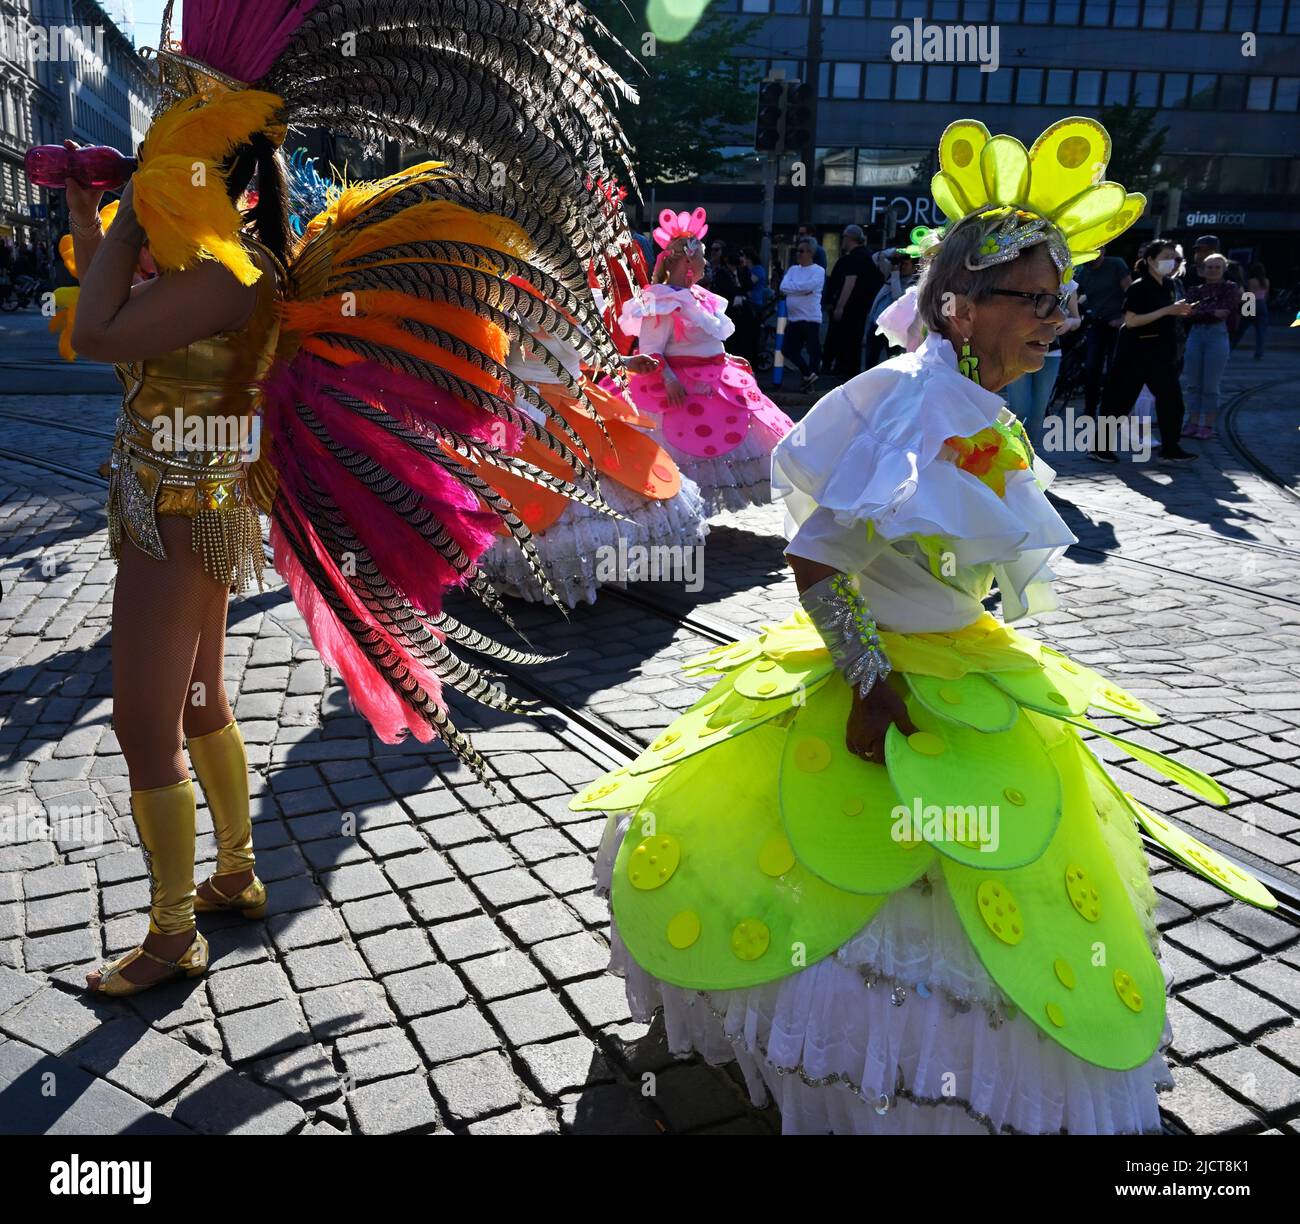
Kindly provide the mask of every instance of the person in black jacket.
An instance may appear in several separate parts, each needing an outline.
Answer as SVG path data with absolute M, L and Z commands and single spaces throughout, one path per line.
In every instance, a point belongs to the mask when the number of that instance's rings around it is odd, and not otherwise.
M 830 324 L 826 340 L 827 361 L 832 363 L 835 376 L 843 382 L 861 372 L 864 335 L 871 306 L 884 280 L 876 267 L 867 248 L 864 231 L 857 224 L 845 227 L 842 236 L 842 252 L 831 271 L 827 283 L 826 300 Z

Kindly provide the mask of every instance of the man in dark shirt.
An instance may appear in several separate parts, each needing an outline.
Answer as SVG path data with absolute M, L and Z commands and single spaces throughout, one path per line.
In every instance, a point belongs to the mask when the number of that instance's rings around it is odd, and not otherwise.
M 1106 255 L 1103 246 L 1097 259 L 1078 268 L 1074 276 L 1078 283 L 1079 303 L 1087 324 L 1084 334 L 1084 372 L 1085 404 L 1087 415 L 1095 417 L 1099 407 L 1105 380 L 1123 320 L 1124 294 L 1133 280 L 1124 259 Z
M 851 224 L 842 233 L 842 252 L 828 276 L 826 298 L 831 322 L 826 341 L 826 349 L 836 377 L 842 381 L 854 377 L 861 371 L 863 340 L 871 304 L 883 283 L 883 278 L 872 260 L 862 228 Z

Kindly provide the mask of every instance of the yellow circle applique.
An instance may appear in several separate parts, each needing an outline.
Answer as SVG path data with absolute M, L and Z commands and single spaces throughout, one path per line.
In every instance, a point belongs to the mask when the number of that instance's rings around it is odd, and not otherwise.
M 1141 995 L 1130 975 L 1121 970 L 1116 970 L 1113 976 L 1113 981 L 1117 994 L 1126 1007 L 1135 1013 L 1140 1012 L 1144 1005 Z
M 770 940 L 770 931 L 766 924 L 757 919 L 747 919 L 738 924 L 731 937 L 731 948 L 737 958 L 747 961 L 757 960 L 767 951 Z
M 1004 789 L 1003 796 L 1009 803 L 1015 806 L 1024 806 L 1026 800 L 1024 794 L 1017 789 L 1009 787 Z
M 772 681 L 766 681 L 757 686 L 757 692 L 762 695 L 768 695 L 774 692 L 778 689 L 778 685 Z
M 972 145 L 967 140 L 961 139 L 954 142 L 951 149 L 951 153 L 954 164 L 961 169 L 972 163 L 974 153 Z
M 1099 920 L 1101 911 L 1099 894 L 1087 873 L 1078 864 L 1071 864 L 1067 866 L 1065 879 L 1067 891 L 1071 903 L 1079 914 L 1088 921 L 1095 922 Z
M 1056 1027 L 1060 1028 L 1064 1027 L 1066 1022 L 1064 1013 L 1062 1008 L 1054 1002 L 1049 1002 L 1046 1006 L 1046 1013 L 1050 1022 Z
M 864 804 L 861 799 L 854 797 L 843 799 L 841 806 L 841 810 L 843 815 L 851 817 L 860 815 L 864 809 Z
M 778 834 L 765 843 L 759 852 L 758 861 L 761 872 L 774 878 L 782 876 L 792 868 L 796 861 L 794 851 L 786 837 Z
M 1069 963 L 1062 958 L 1057 958 L 1054 962 L 1053 968 L 1058 981 L 1068 989 L 1074 990 L 1076 983 L 1075 973 Z
M 763 660 L 754 665 L 757 672 L 768 672 L 774 670 L 777 664 L 770 660 Z
M 1021 942 L 1024 932 L 1022 915 L 1013 895 L 1005 885 L 994 880 L 985 879 L 977 888 L 977 902 L 981 916 L 990 930 L 1001 942 L 1013 946 Z
M 678 913 L 669 921 L 666 934 L 669 944 L 676 949 L 683 950 L 691 946 L 698 940 L 701 930 L 701 923 L 697 912 L 687 910 Z
M 1057 159 L 1062 166 L 1067 169 L 1074 169 L 1083 164 L 1089 157 L 1091 150 L 1090 142 L 1082 136 L 1072 136 L 1062 141 L 1057 151 Z
M 931 732 L 917 731 L 908 736 L 908 743 L 912 750 L 922 755 L 937 756 L 943 753 L 945 749 L 944 741 L 937 735 Z
M 831 749 L 824 740 L 816 736 L 806 736 L 796 746 L 794 752 L 794 762 L 802 772 L 815 773 L 825 770 L 830 764 L 832 757 Z
M 678 840 L 670 834 L 657 834 L 642 839 L 629 857 L 627 870 L 629 880 L 634 887 L 643 890 L 650 890 L 660 887 L 670 879 L 680 863 L 681 852 Z
M 960 691 L 954 687 L 950 686 L 943 686 L 938 689 L 938 694 L 942 700 L 948 704 L 955 705 L 961 704 L 962 700 L 962 696 Z
M 669 732 L 651 744 L 652 751 L 658 751 L 676 742 L 680 737 L 679 733 L 675 732 Z
M 591 802 L 601 798 L 609 794 L 618 789 L 619 783 L 615 782 L 608 782 L 586 793 L 582 797 L 582 802 Z

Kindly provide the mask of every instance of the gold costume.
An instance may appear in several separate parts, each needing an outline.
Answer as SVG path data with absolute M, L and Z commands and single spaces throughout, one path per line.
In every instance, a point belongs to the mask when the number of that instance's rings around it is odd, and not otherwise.
M 260 383 L 275 358 L 280 332 L 280 304 L 285 274 L 275 255 L 250 238 L 243 240 L 269 273 L 257 280 L 257 300 L 247 324 L 240 331 L 220 333 L 158 358 L 114 367 L 125 391 L 112 450 L 108 502 L 109 539 L 114 559 L 119 557 L 123 533 L 137 548 L 157 560 L 167 559 L 157 522 L 157 515 L 180 515 L 193 520 L 193 545 L 209 575 L 239 591 L 256 580 L 260 588 L 264 559 L 260 523 L 248 480 L 248 465 L 258 458 Z

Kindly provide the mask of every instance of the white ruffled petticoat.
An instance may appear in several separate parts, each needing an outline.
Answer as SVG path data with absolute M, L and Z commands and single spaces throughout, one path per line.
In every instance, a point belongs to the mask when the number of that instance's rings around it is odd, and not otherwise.
M 708 531 L 707 513 L 701 492 L 683 472 L 679 493 L 666 500 L 648 499 L 607 478 L 601 484 L 601 492 L 612 509 L 625 516 L 622 522 L 578 502 L 570 502 L 553 525 L 533 538 L 546 573 L 563 603 L 573 609 L 580 602 L 594 603 L 603 581 L 601 558 L 610 558 L 606 566 L 619 556 L 619 539 L 625 540 L 628 549 L 636 546 L 692 548 L 702 544 Z M 503 593 L 534 602 L 549 602 L 514 541 L 499 538 L 480 560 L 480 568 Z M 614 573 L 613 580 L 621 583 L 623 578 Z
M 697 486 L 708 517 L 723 511 L 739 511 L 750 505 L 767 504 L 771 499 L 771 452 L 780 436 L 755 419 L 751 423 L 745 439 L 729 452 L 718 457 L 706 458 L 686 453 L 661 436 L 656 438 L 677 464 L 684 478 L 689 477 Z
M 1093 1134 L 1156 1133 L 1161 1127 L 1156 1091 L 1173 1085 L 1160 1052 L 1134 1071 L 1118 1072 L 1098 1068 L 1070 1054 L 1007 1003 L 985 971 L 962 928 L 940 873 L 891 897 L 867 925 L 829 957 L 777 982 L 746 989 L 704 992 L 677 988 L 647 974 L 628 954 L 612 918 L 611 973 L 624 977 L 632 1015 L 646 1023 L 661 1009 L 670 1051 L 679 1058 L 697 1054 L 713 1065 L 737 1061 L 756 1106 L 772 1098 L 781 1112 L 783 1133 L 925 1134 L 1050 1133 Z M 1152 916 L 1154 900 L 1134 828 L 1106 824 L 1102 832 L 1121 865 L 1125 887 L 1154 945 L 1158 940 Z M 598 889 L 607 895 L 620 842 L 634 814 L 610 817 L 594 868 Z M 1167 1019 L 1160 1049 L 1172 1039 Z

